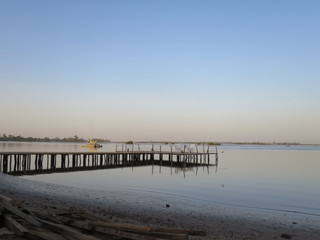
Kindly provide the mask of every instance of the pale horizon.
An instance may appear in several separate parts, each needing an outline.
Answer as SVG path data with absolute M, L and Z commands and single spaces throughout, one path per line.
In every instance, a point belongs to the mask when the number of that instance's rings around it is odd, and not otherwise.
M 316 1 L 178 1 L 32 1 L 4 0 L 0 2 L 0 24 L 2 31 L 0 41 L 0 134 L 21 135 L 25 137 L 71 137 L 75 135 L 85 138 L 90 138 L 90 123 L 93 125 L 92 137 L 109 139 L 113 141 L 137 141 L 248 142 L 283 142 L 309 144 L 319 144 L 320 114 L 320 69 L 320 2 Z

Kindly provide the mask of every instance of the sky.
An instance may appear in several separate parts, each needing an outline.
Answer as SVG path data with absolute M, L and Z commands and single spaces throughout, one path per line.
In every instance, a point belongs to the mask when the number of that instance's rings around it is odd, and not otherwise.
M 281 142 L 320 143 L 320 1 L 271 0 L 265 1 L 239 0 L 160 0 L 113 0 L 94 1 L 84 0 L 0 0 L 0 134 L 8 134 L 37 137 L 100 137 L 117 141 L 192 141 Z

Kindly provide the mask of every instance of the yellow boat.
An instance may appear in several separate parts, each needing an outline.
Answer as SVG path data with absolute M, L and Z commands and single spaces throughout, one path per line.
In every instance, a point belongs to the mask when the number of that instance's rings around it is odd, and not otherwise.
M 87 145 L 82 145 L 82 147 L 97 148 L 99 148 L 103 146 L 99 144 L 98 145 L 97 141 L 93 141 L 91 139 Z

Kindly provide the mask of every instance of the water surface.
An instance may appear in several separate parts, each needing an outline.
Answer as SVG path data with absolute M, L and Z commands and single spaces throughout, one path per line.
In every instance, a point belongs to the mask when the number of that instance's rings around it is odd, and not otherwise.
M 83 188 L 97 189 L 101 191 L 114 190 L 133 192 L 135 191 L 170 195 L 176 198 L 182 198 L 215 204 L 267 210 L 272 211 L 285 211 L 316 216 L 320 216 L 320 176 L 319 172 L 320 166 L 320 146 L 272 146 L 250 145 L 223 145 L 218 147 L 219 157 L 218 167 L 171 168 L 170 167 L 150 166 L 120 168 L 81 172 L 60 173 L 44 175 L 23 176 L 22 178 Z M 0 143 L 0 151 L 82 151 L 90 151 L 82 147 L 81 144 L 67 143 Z M 114 151 L 117 144 L 104 144 L 103 148 L 97 151 Z M 152 144 L 140 145 L 141 149 L 151 150 Z M 170 149 L 170 145 L 162 145 L 163 150 Z M 154 145 L 155 150 L 159 149 L 161 145 Z M 198 146 L 199 150 L 204 146 Z

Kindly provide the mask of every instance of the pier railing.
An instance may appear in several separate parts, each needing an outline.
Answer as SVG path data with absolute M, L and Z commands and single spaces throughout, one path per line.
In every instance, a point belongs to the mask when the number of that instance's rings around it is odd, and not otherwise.
M 218 153 L 217 146 L 215 146 L 214 152 L 210 152 L 212 151 L 209 146 L 210 145 L 205 145 L 189 144 L 176 144 L 168 146 L 167 145 L 166 149 L 170 148 L 170 152 L 187 153 L 211 153 L 216 154 Z M 117 144 L 116 147 L 116 152 L 133 151 L 141 151 L 140 144 Z M 151 147 L 150 151 L 162 152 L 162 145 L 156 145 L 152 144 Z

